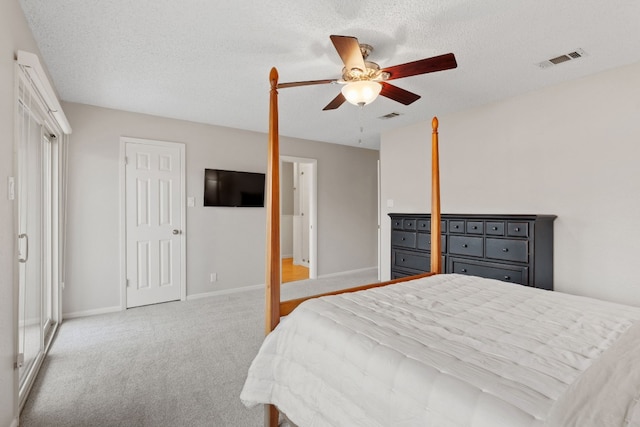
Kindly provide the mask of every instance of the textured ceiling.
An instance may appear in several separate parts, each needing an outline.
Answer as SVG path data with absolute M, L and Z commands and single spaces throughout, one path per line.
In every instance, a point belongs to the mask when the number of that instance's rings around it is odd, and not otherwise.
M 321 109 L 339 93 L 338 84 L 280 89 L 280 131 L 282 135 L 356 146 L 378 149 L 380 132 L 428 119 L 433 115 L 470 108 L 597 72 L 640 61 L 640 1 L 634 0 L 483 0 L 385 0 L 263 1 L 151 0 L 19 0 L 62 100 L 262 132 L 267 130 L 268 115 L 269 69 L 277 66 L 281 82 L 338 78 L 343 66 L 328 36 L 333 34 L 354 36 L 375 48 L 369 59 L 386 67 L 453 51 L 459 64 L 457 69 L 395 80 L 393 84 L 423 96 L 409 107 L 382 97 L 362 109 L 346 103 L 333 112 Z M 538 67 L 538 62 L 583 48 L 588 56 L 545 69 Z M 379 117 L 392 112 L 401 113 L 397 118 L 382 121 Z

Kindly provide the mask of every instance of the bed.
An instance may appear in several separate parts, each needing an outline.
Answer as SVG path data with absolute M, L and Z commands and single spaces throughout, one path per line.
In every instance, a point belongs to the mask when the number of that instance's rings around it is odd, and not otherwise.
M 640 426 L 640 308 L 632 307 L 463 275 L 428 274 L 350 289 L 343 292 L 281 303 L 279 296 L 279 245 L 278 208 L 277 73 L 274 68 L 271 73 L 271 97 L 267 236 L 266 339 L 250 368 L 240 397 L 247 406 L 266 404 L 265 425 L 277 426 L 279 411 L 299 427 L 346 426 Z M 432 144 L 433 173 L 432 227 L 439 227 L 437 121 L 434 117 Z M 432 254 L 439 254 L 439 230 L 432 229 Z M 439 256 L 432 256 L 431 271 L 440 272 Z

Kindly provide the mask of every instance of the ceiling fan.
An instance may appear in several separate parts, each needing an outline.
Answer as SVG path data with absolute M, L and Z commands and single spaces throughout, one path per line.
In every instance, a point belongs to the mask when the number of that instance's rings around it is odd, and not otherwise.
M 360 43 L 356 37 L 347 36 L 331 35 L 330 38 L 344 64 L 341 78 L 285 83 L 277 84 L 278 88 L 335 83 L 343 84 L 341 91 L 323 110 L 332 110 L 338 108 L 346 101 L 356 105 L 363 106 L 375 100 L 377 96 L 381 95 L 403 104 L 408 105 L 418 100 L 420 96 L 389 83 L 387 81 L 428 73 L 456 68 L 457 64 L 454 54 L 450 53 L 381 69 L 377 63 L 366 60 L 373 49 L 370 45 Z

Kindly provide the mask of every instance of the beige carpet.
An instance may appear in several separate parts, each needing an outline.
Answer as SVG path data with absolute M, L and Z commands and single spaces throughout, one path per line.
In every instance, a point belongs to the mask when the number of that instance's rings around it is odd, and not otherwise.
M 137 308 L 110 314 L 68 320 L 62 324 L 21 415 L 20 425 L 24 427 L 49 426 L 215 426 L 246 427 L 263 425 L 263 407 L 248 409 L 243 406 L 238 397 L 246 376 L 247 370 L 263 339 L 264 293 L 258 290 L 183 302 L 175 302 Z M 375 269 L 365 272 L 316 280 L 309 280 L 282 285 L 283 300 L 375 281 Z

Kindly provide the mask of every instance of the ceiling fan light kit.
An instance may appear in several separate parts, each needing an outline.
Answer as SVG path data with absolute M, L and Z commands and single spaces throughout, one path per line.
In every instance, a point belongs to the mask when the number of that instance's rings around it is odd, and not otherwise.
M 360 106 L 361 107 L 370 103 L 375 100 L 382 90 L 382 86 L 379 82 L 362 80 L 348 83 L 342 87 L 341 92 L 349 103 Z
M 456 68 L 457 64 L 454 54 L 450 53 L 381 69 L 377 63 L 366 60 L 373 49 L 370 45 L 359 43 L 357 38 L 348 36 L 331 35 L 330 38 L 344 65 L 342 72 L 342 79 L 331 79 L 283 83 L 278 84 L 276 88 L 283 88 L 331 83 L 339 83 L 344 85 L 340 92 L 323 110 L 332 110 L 341 106 L 345 101 L 361 107 L 370 103 L 380 95 L 406 105 L 410 104 L 418 100 L 420 96 L 389 83 L 387 81 L 423 74 Z

